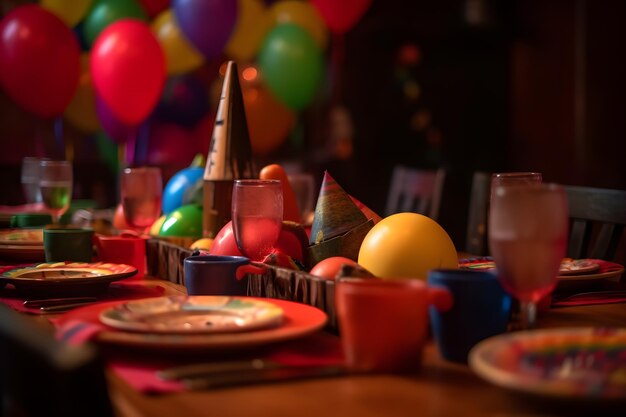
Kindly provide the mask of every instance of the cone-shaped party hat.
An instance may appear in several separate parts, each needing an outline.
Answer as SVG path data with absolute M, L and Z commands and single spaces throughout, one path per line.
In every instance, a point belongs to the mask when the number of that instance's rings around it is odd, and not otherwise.
M 242 93 L 238 77 L 237 64 L 229 60 L 224 78 L 222 89 L 206 164 L 204 176 L 204 180 L 229 180 L 243 178 L 252 178 L 255 174 L 252 158 L 252 151 Z
M 204 173 L 203 198 L 204 211 L 203 218 L 203 236 L 213 238 L 231 218 L 231 204 L 233 180 L 236 179 L 256 177 L 242 93 L 239 81 L 237 67 L 233 61 L 229 61 L 225 75 Z
M 335 181 L 326 170 L 316 205 L 315 213 L 310 236 L 310 244 L 316 244 L 342 235 L 360 225 L 364 223 L 368 220 L 363 213 L 355 204 L 350 197 L 336 181 Z

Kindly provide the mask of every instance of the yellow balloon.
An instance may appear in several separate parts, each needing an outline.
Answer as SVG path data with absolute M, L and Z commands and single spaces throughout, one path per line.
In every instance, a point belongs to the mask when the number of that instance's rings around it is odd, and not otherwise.
M 458 258 L 454 244 L 446 232 L 438 223 L 426 216 L 415 213 L 399 213 L 384 218 L 371 229 L 365 237 L 361 245 L 358 258 L 358 263 L 378 277 L 387 279 L 406 278 L 416 278 L 425 280 L 430 270 L 439 268 L 454 269 L 458 268 Z
M 203 57 L 187 40 L 184 36 L 177 23 L 171 9 L 164 11 L 157 16 L 152 24 L 152 30 L 159 42 L 166 57 L 167 73 L 170 75 L 176 75 L 185 73 L 195 69 L 202 65 L 204 61 Z
M 238 0 L 238 15 L 236 24 L 232 34 L 225 48 L 225 53 L 236 60 L 241 61 L 251 61 L 256 54 L 266 34 L 269 30 L 271 26 L 262 0 Z
M 91 6 L 91 0 L 41 0 L 41 6 L 53 13 L 63 20 L 68 26 L 72 27 L 82 20 Z
M 297 25 L 306 30 L 312 37 L 317 45 L 321 50 L 325 49 L 328 36 L 328 32 L 324 22 L 314 6 L 310 2 L 306 2 L 294 0 L 287 0 L 274 3 L 270 10 L 272 26 L 289 23 Z
M 100 130 L 101 126 L 96 111 L 96 98 L 89 68 L 89 54 L 84 52 L 81 56 L 81 72 L 79 80 L 79 84 L 75 94 L 64 113 L 65 118 L 75 127 L 86 133 L 94 133 Z
M 150 230 L 149 234 L 152 236 L 159 236 L 160 232 L 160 230 L 167 216 L 163 215 L 156 220 L 150 228 Z

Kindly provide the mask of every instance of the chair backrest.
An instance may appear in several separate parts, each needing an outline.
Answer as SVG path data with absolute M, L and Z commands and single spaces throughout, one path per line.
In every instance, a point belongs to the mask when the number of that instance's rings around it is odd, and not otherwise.
M 5 306 L 0 306 L 0 414 L 5 417 L 30 416 L 50 416 L 79 417 L 89 416 L 108 417 L 113 415 L 111 404 L 108 395 L 103 368 L 94 346 L 89 345 L 73 346 L 58 342 L 40 325 Z
M 477 171 L 473 175 L 469 203 L 466 242 L 466 252 L 473 255 L 479 255 L 483 256 L 489 254 L 487 229 L 488 225 L 488 215 L 490 195 L 491 179 L 491 174 L 486 172 Z
M 565 186 L 568 198 L 571 226 L 567 256 L 578 259 L 583 258 L 591 258 L 609 260 L 615 260 L 617 249 L 624 234 L 624 228 L 626 224 L 626 191 L 573 186 Z
M 422 170 L 410 168 L 400 165 L 396 165 L 393 171 L 388 195 L 386 205 L 385 213 L 387 216 L 395 213 L 404 212 L 413 212 L 425 215 L 435 220 L 437 220 L 439 214 L 441 199 L 445 177 L 445 170 L 441 168 L 437 170 Z

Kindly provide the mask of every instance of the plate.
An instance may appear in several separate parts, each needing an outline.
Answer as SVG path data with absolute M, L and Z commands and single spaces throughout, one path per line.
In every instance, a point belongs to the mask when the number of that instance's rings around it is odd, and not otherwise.
M 489 338 L 476 345 L 471 351 L 469 357 L 469 365 L 479 376 L 496 385 L 522 392 L 543 396 L 572 399 L 626 400 L 626 329 L 578 328 L 562 328 L 510 333 Z
M 0 245 L 8 245 L 15 246 L 20 245 L 39 246 L 43 246 L 43 229 L 9 229 L 0 231 Z
M 102 344 L 147 349 L 153 349 L 159 351 L 163 349 L 178 350 L 240 349 L 245 349 L 293 339 L 305 336 L 323 328 L 327 321 L 327 315 L 319 309 L 308 305 L 284 300 L 248 297 L 255 300 L 265 300 L 272 303 L 283 310 L 282 324 L 277 327 L 265 328 L 247 332 L 200 334 L 173 334 L 130 332 L 108 327 L 96 335 L 95 341 Z M 116 301 L 108 303 L 101 303 L 75 309 L 63 315 L 58 318 L 57 325 L 62 327 L 66 323 L 80 321 L 98 325 L 101 312 L 116 305 L 120 305 L 125 302 Z
M 43 241 L 43 233 L 42 229 L 9 229 L 0 231 L 0 258 L 23 261 L 40 262 L 45 260 Z
M 111 282 L 134 276 L 138 272 L 135 267 L 123 264 L 101 263 L 80 263 L 60 262 L 58 263 L 45 263 L 4 271 L 0 276 L 0 280 L 6 284 L 12 284 L 19 292 L 32 296 L 50 296 L 93 295 L 105 292 Z
M 586 274 L 600 269 L 600 265 L 592 260 L 588 259 L 577 259 L 565 258 L 561 263 L 559 271 L 559 276 L 566 276 L 571 275 Z
M 253 330 L 265 327 L 278 326 L 282 322 L 283 312 L 281 308 L 270 302 L 244 297 L 218 296 L 169 296 L 132 301 L 106 309 L 100 315 L 100 322 L 119 329 L 134 331 L 158 333 L 211 333 L 245 331 Z

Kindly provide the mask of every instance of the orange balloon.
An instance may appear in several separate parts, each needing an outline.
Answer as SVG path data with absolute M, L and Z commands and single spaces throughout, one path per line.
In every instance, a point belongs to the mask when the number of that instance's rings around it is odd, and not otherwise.
M 242 88 L 244 103 L 250 136 L 252 150 L 256 154 L 264 156 L 269 154 L 282 145 L 295 125 L 296 119 L 294 112 L 275 99 L 271 94 L 257 79 L 255 68 L 249 67 L 243 71 Z M 246 79 L 246 71 L 248 71 L 248 79 Z

